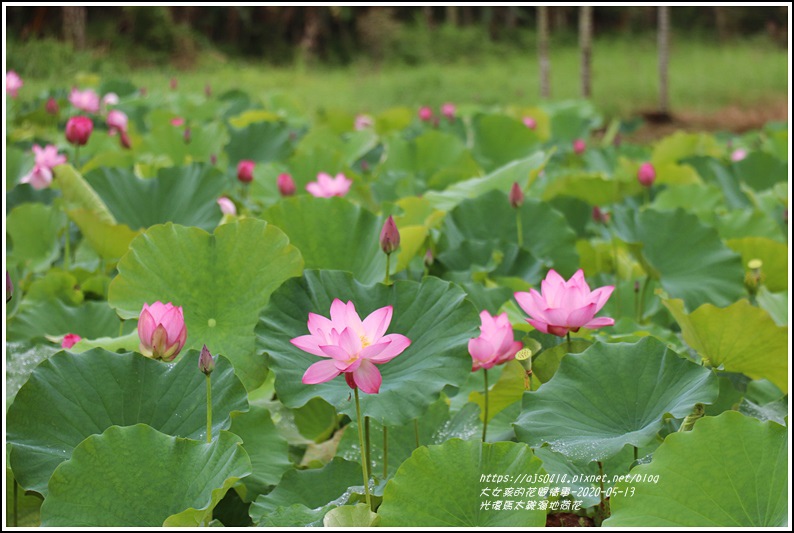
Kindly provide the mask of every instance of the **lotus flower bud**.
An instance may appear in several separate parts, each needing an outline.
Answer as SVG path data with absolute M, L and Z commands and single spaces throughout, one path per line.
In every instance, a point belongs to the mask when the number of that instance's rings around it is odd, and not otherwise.
M 19 89 L 21 89 L 24 83 L 21 77 L 14 71 L 6 71 L 6 93 L 13 98 L 17 97 Z
M 450 121 L 454 121 L 456 110 L 456 106 L 452 103 L 446 103 L 442 105 L 441 110 L 442 114 Z
M 185 144 L 189 144 L 191 141 L 191 129 L 188 127 L 186 127 L 183 134 L 183 137 Z
M 72 144 L 79 146 L 86 145 L 93 130 L 93 123 L 90 118 L 83 116 L 76 116 L 69 119 L 66 124 L 65 133 L 67 140 Z
M 640 167 L 637 174 L 637 178 L 640 184 L 646 187 L 651 187 L 654 182 L 656 177 L 655 172 L 653 165 L 649 162 L 644 162 Z
M 734 150 L 731 155 L 731 161 L 736 162 L 738 162 L 746 158 L 748 154 L 746 150 L 740 148 L 735 150 Z
M 145 303 L 139 317 L 138 330 L 140 341 L 139 349 L 143 355 L 156 359 L 162 359 L 167 362 L 172 361 L 178 354 L 184 346 L 187 334 L 182 307 L 172 305 L 169 301 L 166 305 L 158 301 L 149 306 Z
M 517 182 L 514 182 L 509 194 L 509 200 L 512 207 L 517 209 L 523 204 L 525 196 L 523 191 Z
M 128 131 L 121 131 L 120 136 L 120 143 L 122 147 L 126 149 L 130 149 L 131 147 L 131 141 L 127 132 Z
M 390 215 L 383 226 L 380 235 L 380 245 L 383 251 L 388 255 L 394 252 L 400 245 L 400 234 L 392 216 Z
M 59 114 L 59 107 L 57 102 L 54 97 L 50 97 L 46 102 L 45 109 L 48 114 L 55 115 Z
M 536 128 L 537 124 L 535 119 L 531 117 L 528 116 L 523 118 L 523 124 L 528 128 L 533 130 Z
M 70 349 L 78 342 L 83 339 L 79 335 L 70 333 L 65 335 L 60 346 L 64 349 Z
M 123 112 L 119 110 L 114 110 L 109 111 L 106 121 L 108 127 L 111 134 L 118 132 L 126 131 L 128 123 L 128 119 L 127 115 Z
M 277 186 L 280 194 L 284 197 L 291 196 L 295 194 L 296 188 L 294 181 L 290 174 L 286 173 L 281 173 L 277 178 Z
M 9 273 L 10 272 L 6 271 L 6 301 L 7 303 L 12 299 L 14 290 L 14 286 Z
M 433 117 L 433 113 L 431 108 L 427 106 L 424 106 L 419 109 L 418 115 L 420 119 L 421 120 L 425 122 L 430 121 Z
M 253 173 L 255 166 L 255 162 L 251 160 L 242 160 L 238 163 L 237 170 L 237 176 L 238 180 L 244 183 L 250 183 L 253 179 Z
M 355 117 L 354 126 L 355 130 L 360 131 L 365 129 L 370 128 L 374 125 L 374 121 L 371 116 L 364 114 L 360 114 Z
M 176 90 L 178 87 L 178 82 L 177 78 L 173 77 L 170 80 L 170 89 L 172 90 Z
M 434 262 L 434 256 L 431 249 L 427 248 L 424 258 L 424 265 L 428 267 L 432 266 Z
M 206 345 L 203 345 L 200 355 L 198 364 L 199 370 L 203 373 L 208 376 L 212 373 L 215 367 L 215 361 L 213 357 L 208 349 Z
M 579 155 L 585 152 L 586 148 L 586 144 L 584 140 L 582 139 L 576 139 L 573 143 L 573 149 L 575 154 Z
M 217 202 L 223 214 L 228 215 L 237 215 L 236 207 L 232 200 L 227 197 L 222 197 L 217 200 Z
M 599 206 L 593 206 L 592 212 L 592 216 L 593 220 L 597 223 L 601 223 L 606 224 L 610 222 L 611 216 L 610 212 L 602 211 Z

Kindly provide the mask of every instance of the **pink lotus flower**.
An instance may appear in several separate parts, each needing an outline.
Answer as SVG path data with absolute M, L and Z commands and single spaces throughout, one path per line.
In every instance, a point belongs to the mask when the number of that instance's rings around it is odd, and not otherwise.
M 527 128 L 535 130 L 534 129 L 536 128 L 537 124 L 535 119 L 531 117 L 528 116 L 523 118 L 523 123 Z
M 583 154 L 586 149 L 586 144 L 584 140 L 580 139 L 577 139 L 573 141 L 573 149 L 576 154 Z
M 35 189 L 39 190 L 47 188 L 52 183 L 53 175 L 50 168 L 34 165 L 33 169 L 26 175 L 20 179 L 20 183 L 26 183 L 30 185 Z
M 529 292 L 516 292 L 515 297 L 519 305 L 530 317 L 527 322 L 543 333 L 549 333 L 562 337 L 570 331 L 576 332 L 582 327 L 591 329 L 614 325 L 614 319 L 607 317 L 594 318 L 595 314 L 604 306 L 614 289 L 614 286 L 607 286 L 591 291 L 584 277 L 583 271 L 579 269 L 567 282 L 555 270 L 550 270 L 542 284 L 541 294 L 532 288 Z
M 127 130 L 128 118 L 124 112 L 114 109 L 109 112 L 106 121 L 110 134 L 114 135 L 118 132 L 123 132 Z
M 117 105 L 119 102 L 119 98 L 117 94 L 112 92 L 106 94 L 102 97 L 101 106 L 103 113 L 107 110 L 108 106 Z
M 420 119 L 425 122 L 430 121 L 433 117 L 433 112 L 431 108 L 427 106 L 424 106 L 419 109 L 418 115 Z
M 506 362 L 514 358 L 516 354 L 522 347 L 522 343 L 514 340 L 513 330 L 506 312 L 496 316 L 492 316 L 485 309 L 480 313 L 481 323 L 481 335 L 470 340 L 468 344 L 468 349 L 472 359 L 472 372 L 480 368 L 489 369 L 498 364 Z
M 653 184 L 656 178 L 655 170 L 653 166 L 650 162 L 643 162 L 638 170 L 637 177 L 640 184 L 645 187 L 651 187 Z
M 58 154 L 58 148 L 54 145 L 48 145 L 43 148 L 38 145 L 34 145 L 33 150 L 35 157 L 35 163 L 32 171 L 21 179 L 19 183 L 28 183 L 35 189 L 40 190 L 46 188 L 51 184 L 53 177 L 52 170 L 55 166 L 66 163 L 66 156 Z
M 93 130 L 93 123 L 90 118 L 83 116 L 75 116 L 68 120 L 65 127 L 65 134 L 68 141 L 72 144 L 79 146 L 86 145 Z
M 65 335 L 60 346 L 64 349 L 70 349 L 78 342 L 83 339 L 79 335 L 70 333 Z
M 316 384 L 326 382 L 344 373 L 346 381 L 351 388 L 358 388 L 369 394 L 378 393 L 382 382 L 382 377 L 376 365 L 386 363 L 403 352 L 412 343 L 408 338 L 400 334 L 384 335 L 390 323 L 393 312 L 393 306 L 387 306 L 374 311 L 362 321 L 351 301 L 344 303 L 336 298 L 331 305 L 330 319 L 310 312 L 307 325 L 311 334 L 294 338 L 289 342 L 302 350 L 326 359 L 313 364 L 307 369 L 302 379 L 303 384 Z
M 333 179 L 329 174 L 320 172 L 317 177 L 317 181 L 308 183 L 306 189 L 309 193 L 316 197 L 330 197 L 337 196 L 341 197 L 346 195 L 350 188 L 352 180 L 348 179 L 341 173 L 337 174 Z
M 255 166 L 255 162 L 251 160 L 242 160 L 238 162 L 237 171 L 237 176 L 238 180 L 244 183 L 250 183 L 253 179 L 253 173 Z
M 441 112 L 448 120 L 453 121 L 455 117 L 456 110 L 456 106 L 452 103 L 444 103 L 441 108 Z
M 12 70 L 6 72 L 6 93 L 13 98 L 17 98 L 19 89 L 21 89 L 24 83 L 20 76 L 16 72 Z
M 748 154 L 746 150 L 741 148 L 734 150 L 731 155 L 731 161 L 736 162 L 740 161 L 746 158 Z
M 185 120 L 181 117 L 173 117 L 170 122 L 172 126 L 176 127 L 180 127 L 185 124 Z
M 222 197 L 217 200 L 217 202 L 223 214 L 228 215 L 237 215 L 236 207 L 232 200 L 227 197 Z
M 187 334 L 182 307 L 174 306 L 170 303 L 164 304 L 158 301 L 150 305 L 144 304 L 138 321 L 138 332 L 140 340 L 139 350 L 144 356 L 156 359 L 162 359 L 167 362 L 173 360 L 184 346 Z
M 277 178 L 277 185 L 280 195 L 284 197 L 291 196 L 295 194 L 296 188 L 294 181 L 290 174 L 286 173 L 280 173 Z
M 379 241 L 382 251 L 388 255 L 389 255 L 395 251 L 400 245 L 400 233 L 392 216 L 390 215 L 385 222 L 380 233 Z
M 98 113 L 100 109 L 100 99 L 97 93 L 91 89 L 87 89 L 83 91 L 73 88 L 69 96 L 69 100 L 72 105 L 77 108 L 88 113 Z
M 592 211 L 592 219 L 597 223 L 609 224 L 611 217 L 611 213 L 604 211 L 598 206 L 593 206 Z
M 48 114 L 55 115 L 59 114 L 59 106 L 55 98 L 51 97 L 47 100 L 45 105 L 45 109 Z
M 359 131 L 365 129 L 370 128 L 374 125 L 374 121 L 372 117 L 368 115 L 364 114 L 360 114 L 355 117 L 354 126 L 355 130 Z

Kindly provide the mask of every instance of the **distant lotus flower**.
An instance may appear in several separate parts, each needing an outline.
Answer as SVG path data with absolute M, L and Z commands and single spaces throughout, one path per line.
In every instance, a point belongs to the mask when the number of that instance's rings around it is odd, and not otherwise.
M 359 131 L 370 128 L 374 125 L 374 121 L 372 117 L 368 115 L 364 114 L 360 114 L 355 117 L 354 126 L 355 130 Z
M 468 349 L 472 359 L 472 372 L 481 368 L 489 369 L 496 365 L 506 362 L 514 358 L 516 354 L 523 346 L 521 342 L 514 340 L 514 333 L 506 312 L 493 317 L 484 309 L 480 314 L 481 322 L 481 334 L 477 337 L 469 340 Z
M 45 109 L 48 114 L 55 115 L 59 114 L 59 106 L 55 98 L 51 97 L 47 100 L 45 105 Z
M 645 187 L 651 187 L 656 179 L 656 175 L 655 170 L 653 166 L 650 162 L 645 162 L 640 165 L 638 170 L 637 177 L 639 183 Z
M 164 304 L 158 301 L 150 305 L 144 304 L 138 320 L 138 332 L 140 340 L 139 350 L 144 356 L 156 359 L 162 359 L 167 362 L 173 360 L 184 346 L 187 334 L 182 307 L 174 306 L 170 303 Z
M 65 335 L 60 346 L 64 349 L 70 349 L 78 342 L 83 339 L 79 335 L 70 333 Z
M 584 140 L 580 139 L 576 139 L 573 143 L 573 149 L 576 154 L 583 154 L 586 149 L 586 144 Z
M 200 353 L 198 365 L 200 371 L 206 375 L 210 374 L 214 371 L 215 367 L 215 360 L 208 349 L 204 344 Z
M 76 116 L 69 119 L 66 124 L 65 133 L 67 140 L 72 144 L 79 146 L 86 145 L 93 130 L 93 123 L 90 118 L 83 116 Z
M 186 144 L 190 144 L 192 136 L 191 135 L 191 129 L 188 127 L 186 127 L 183 133 L 183 139 Z
M 170 80 L 170 89 L 172 90 L 176 90 L 178 87 L 178 82 L 177 78 L 173 77 Z
M 177 128 L 184 125 L 186 120 L 181 117 L 175 117 L 171 119 L 171 125 L 176 128 Z
M 46 167 L 51 169 L 56 166 L 66 163 L 67 159 L 65 155 L 58 153 L 58 149 L 55 145 L 49 144 L 43 148 L 38 145 L 34 145 L 32 149 L 35 155 L 35 164 L 41 166 Z
M 374 311 L 362 321 L 351 301 L 344 303 L 336 298 L 330 308 L 330 319 L 310 312 L 307 326 L 311 334 L 294 338 L 289 342 L 302 350 L 326 359 L 313 364 L 307 369 L 302 379 L 303 384 L 316 384 L 326 382 L 344 373 L 347 384 L 352 388 L 358 388 L 369 394 L 378 393 L 382 382 L 382 377 L 376 365 L 386 363 L 403 352 L 412 342 L 402 334 L 384 335 L 392 319 L 393 307 L 387 306 Z
M 222 197 L 217 200 L 217 202 L 223 214 L 228 215 L 237 215 L 236 207 L 232 200 L 227 197 Z
M 16 98 L 18 95 L 18 91 L 23 87 L 24 83 L 22 79 L 14 70 L 6 72 L 6 93 L 12 97 L 12 98 Z
M 39 190 L 47 188 L 51 184 L 53 177 L 51 169 L 44 167 L 34 165 L 33 169 L 26 175 L 20 179 L 20 183 L 26 183 L 30 185 L 35 189 Z
M 424 106 L 419 109 L 418 115 L 420 119 L 425 122 L 432 120 L 433 116 L 433 112 L 431 108 L 427 106 Z
M 601 210 L 599 206 L 593 206 L 592 211 L 592 217 L 595 222 L 605 224 L 609 223 L 612 215 L 608 212 Z
M 244 183 L 250 183 L 253 179 L 253 173 L 255 166 L 255 162 L 251 160 L 242 160 L 238 162 L 237 171 L 237 176 L 238 180 Z
M 541 285 L 541 294 L 532 288 L 529 292 L 516 292 L 515 297 L 519 305 L 530 317 L 527 322 L 540 331 L 562 337 L 571 331 L 576 332 L 582 327 L 592 329 L 614 325 L 614 319 L 607 317 L 594 318 L 595 314 L 604 306 L 614 289 L 614 286 L 607 286 L 591 291 L 584 277 L 583 271 L 579 269 L 567 282 L 555 270 L 550 270 Z
M 127 130 L 128 118 L 124 112 L 114 109 L 109 112 L 106 121 L 110 134 L 114 135 L 118 132 L 123 132 Z
M 10 272 L 6 271 L 6 301 L 7 303 L 12 299 L 14 290 L 14 286 L 9 273 Z
M 353 180 L 348 179 L 341 173 L 337 174 L 335 178 L 326 173 L 319 173 L 317 177 L 317 181 L 308 183 L 306 189 L 309 193 L 316 197 L 322 197 L 345 196 L 349 190 Z
M 104 113 L 109 106 L 116 105 L 119 103 L 119 98 L 117 94 L 112 92 L 105 94 L 102 98 L 101 103 L 101 107 Z
M 385 222 L 380 233 L 379 241 L 382 250 L 388 255 L 394 252 L 400 245 L 400 233 L 392 216 L 390 215 Z
M 535 119 L 531 117 L 528 116 L 523 118 L 523 123 L 527 128 L 535 130 L 534 129 L 536 128 L 537 124 Z
M 88 89 L 81 91 L 75 88 L 73 88 L 69 96 L 70 103 L 76 108 L 88 113 L 98 113 L 100 109 L 100 100 L 99 96 L 95 91 Z
M 523 204 L 525 196 L 523 191 L 517 182 L 514 182 L 509 194 L 509 200 L 512 207 L 517 209 Z
M 456 112 L 456 106 L 452 103 L 444 103 L 441 108 L 441 113 L 450 121 L 454 120 Z
M 740 161 L 746 158 L 748 154 L 748 152 L 744 149 L 741 148 L 734 150 L 731 155 L 731 161 L 736 162 Z
M 284 197 L 291 196 L 295 194 L 296 190 L 296 186 L 293 179 L 290 174 L 286 173 L 280 173 L 277 178 L 277 185 L 280 195 Z

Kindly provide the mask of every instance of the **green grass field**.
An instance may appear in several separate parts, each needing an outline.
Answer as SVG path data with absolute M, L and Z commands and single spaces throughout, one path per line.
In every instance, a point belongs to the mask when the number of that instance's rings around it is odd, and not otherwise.
M 254 93 L 280 91 L 296 97 L 309 111 L 321 108 L 336 108 L 354 112 L 376 112 L 395 105 L 419 106 L 426 105 L 437 106 L 446 101 L 462 104 L 496 105 L 532 105 L 539 100 L 538 60 L 536 50 L 532 48 L 523 53 L 511 52 L 498 57 L 482 56 L 441 64 L 426 63 L 418 66 L 387 64 L 379 68 L 366 61 L 345 67 L 299 65 L 290 68 L 228 60 L 215 53 L 205 53 L 191 70 L 160 68 L 133 69 L 124 64 L 124 56 L 96 53 L 72 64 L 62 52 L 56 60 L 57 70 L 49 71 L 46 64 L 40 64 L 32 71 L 50 73 L 39 78 L 29 77 L 25 80 L 34 91 L 46 90 L 50 82 L 63 86 L 65 80 L 77 80 L 80 73 L 95 72 L 104 77 L 127 77 L 137 84 L 151 88 L 167 88 L 170 77 L 177 77 L 182 88 L 196 91 L 210 83 L 216 93 L 238 87 Z M 788 53 L 763 39 L 736 41 L 726 44 L 673 37 L 670 59 L 670 100 L 673 111 L 712 113 L 727 105 L 760 106 L 786 100 L 788 91 Z M 650 34 L 622 39 L 604 38 L 595 40 L 593 52 L 593 100 L 597 108 L 607 116 L 627 116 L 639 110 L 653 109 L 657 101 L 657 55 L 655 37 Z M 574 44 L 551 47 L 552 99 L 569 99 L 579 97 L 579 51 Z M 33 57 L 31 45 L 12 46 L 7 53 L 29 54 L 31 61 L 48 61 L 40 55 Z

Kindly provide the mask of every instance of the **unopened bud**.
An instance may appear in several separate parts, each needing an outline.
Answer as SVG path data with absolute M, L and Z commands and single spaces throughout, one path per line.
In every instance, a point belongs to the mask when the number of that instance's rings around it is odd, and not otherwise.
M 57 115 L 59 112 L 59 107 L 57 101 L 51 96 L 47 101 L 45 107 L 46 112 L 52 115 Z
M 6 271 L 6 301 L 7 303 L 11 300 L 13 295 L 14 287 L 13 283 L 10 277 L 10 275 L 8 271 Z
M 186 127 L 183 134 L 183 138 L 185 143 L 188 144 L 191 142 L 191 129 L 188 127 Z
M 120 144 L 123 148 L 128 149 L 132 148 L 131 147 L 131 142 L 128 133 L 125 131 L 121 131 L 120 134 Z
M 200 354 L 198 366 L 200 371 L 206 375 L 210 375 L 213 371 L 215 367 L 215 361 L 213 357 L 205 344 L 203 346 Z
M 650 162 L 644 162 L 640 167 L 637 174 L 637 178 L 640 184 L 645 187 L 651 187 L 653 184 L 656 178 L 655 170 L 653 166 Z
M 586 144 L 584 140 L 582 139 L 577 139 L 573 141 L 573 151 L 578 155 L 579 155 L 585 152 L 586 148 Z
M 428 248 L 425 254 L 424 259 L 424 265 L 428 267 L 432 266 L 434 262 L 434 256 L 431 249 Z
M 524 193 L 523 191 L 517 182 L 514 182 L 509 194 L 509 199 L 510 203 L 513 208 L 519 208 L 523 204 L 524 198 Z
M 281 173 L 277 178 L 277 186 L 280 194 L 285 197 L 294 195 L 296 190 L 296 186 L 293 179 L 290 174 L 286 173 Z
M 394 252 L 400 245 L 400 234 L 392 216 L 390 215 L 384 224 L 380 234 L 380 245 L 383 251 L 388 255 Z

